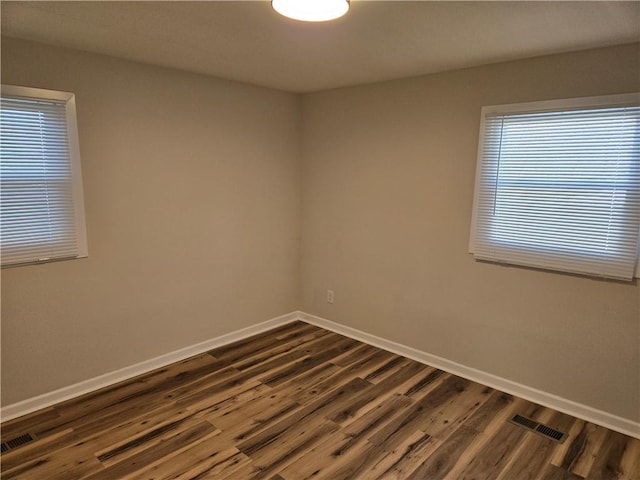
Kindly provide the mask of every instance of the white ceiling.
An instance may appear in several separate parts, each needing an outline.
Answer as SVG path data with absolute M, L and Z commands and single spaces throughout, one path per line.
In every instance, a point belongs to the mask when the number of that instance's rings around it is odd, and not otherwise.
M 441 1 L 378 1 L 352 0 L 350 13 L 337 21 L 315 24 L 297 22 L 280 16 L 272 10 L 269 1 L 77 2 L 59 2 L 1 1 L 3 34 L 256 84 L 294 92 L 306 92 L 412 76 L 533 56 L 640 41 L 640 2 L 476 1 L 467 2 Z

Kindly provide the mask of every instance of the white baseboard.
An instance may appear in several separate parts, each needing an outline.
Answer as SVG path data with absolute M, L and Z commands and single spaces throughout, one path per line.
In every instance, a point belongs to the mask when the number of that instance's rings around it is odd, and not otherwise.
M 190 346 L 111 372 L 22 401 L 3 407 L 0 413 L 3 422 L 58 403 L 114 384 L 216 348 L 298 320 L 335 332 L 476 382 L 574 416 L 636 438 L 640 438 L 640 423 L 624 418 L 488 373 L 355 329 L 305 312 L 297 311 Z
M 599 410 L 504 378 L 500 377 L 397 343 L 320 317 L 302 312 L 298 312 L 300 320 L 383 349 L 473 381 L 522 398 L 627 435 L 640 439 L 640 423 Z
M 205 352 L 210 350 L 272 329 L 299 319 L 299 312 L 292 312 L 287 314 L 193 345 L 114 371 L 22 401 L 2 407 L 0 414 L 3 422 L 58 403 L 117 383 L 168 365 Z

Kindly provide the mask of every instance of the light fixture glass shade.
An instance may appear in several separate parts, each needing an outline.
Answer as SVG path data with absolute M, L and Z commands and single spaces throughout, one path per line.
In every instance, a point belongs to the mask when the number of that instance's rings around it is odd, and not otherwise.
M 279 13 L 284 16 L 298 20 L 314 22 L 319 22 L 331 20 L 341 17 L 349 10 L 349 0 L 272 0 L 272 7 Z

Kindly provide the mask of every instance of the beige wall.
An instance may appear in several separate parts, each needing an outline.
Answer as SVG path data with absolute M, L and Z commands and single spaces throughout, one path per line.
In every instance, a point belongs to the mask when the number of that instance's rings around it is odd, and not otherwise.
M 467 252 L 480 110 L 482 105 L 635 91 L 639 89 L 639 46 L 626 46 L 541 58 L 372 85 L 298 96 L 206 77 L 11 39 L 2 39 L 2 82 L 76 92 L 77 97 L 90 258 L 86 259 L 2 270 L 2 401 L 6 405 L 256 323 L 299 308 L 442 357 L 638 421 L 640 365 L 640 286 L 476 262 Z M 325 303 L 327 287 L 337 292 L 334 305 Z M 303 236 L 302 256 L 298 244 L 301 227 Z
M 637 282 L 630 284 L 475 262 L 468 250 L 480 109 L 487 105 L 638 91 L 640 77 L 638 44 L 527 60 L 397 81 L 312 94 L 303 96 L 303 186 L 302 309 L 344 324 L 536 388 L 631 419 L 640 420 L 640 289 Z M 326 289 L 335 290 L 335 304 L 326 303 Z
M 295 310 L 298 306 L 298 279 L 300 199 L 299 139 L 299 98 L 291 94 L 106 57 L 2 38 L 2 82 L 75 92 L 76 96 L 85 196 L 89 259 L 2 270 L 2 401 L 5 405 L 160 355 Z

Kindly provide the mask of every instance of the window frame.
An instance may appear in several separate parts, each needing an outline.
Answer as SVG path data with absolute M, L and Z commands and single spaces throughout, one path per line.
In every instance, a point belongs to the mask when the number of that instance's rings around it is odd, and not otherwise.
M 485 140 L 485 125 L 487 116 L 495 114 L 503 115 L 575 110 L 592 107 L 612 107 L 635 106 L 640 105 L 640 91 L 631 93 L 572 98 L 485 106 L 481 107 L 481 116 L 479 128 L 474 189 L 471 224 L 468 251 L 471 255 L 475 253 L 476 228 L 477 224 L 477 214 L 482 178 L 483 164 L 484 160 L 483 156 Z M 640 278 L 640 250 L 636 254 L 636 262 L 634 278 Z M 559 273 L 567 273 L 560 270 L 543 270 Z M 519 267 L 528 268 L 523 265 L 512 264 Z M 640 229 L 637 236 L 640 240 Z
M 30 87 L 2 84 L 0 88 L 0 94 L 4 96 L 21 97 L 29 99 L 64 101 L 68 143 L 69 161 L 71 176 L 71 191 L 73 202 L 76 236 L 77 254 L 72 257 L 60 257 L 36 259 L 1 265 L 1 269 L 29 265 L 40 264 L 88 257 L 88 252 L 84 200 L 84 193 L 82 176 L 75 95 L 75 93 Z

